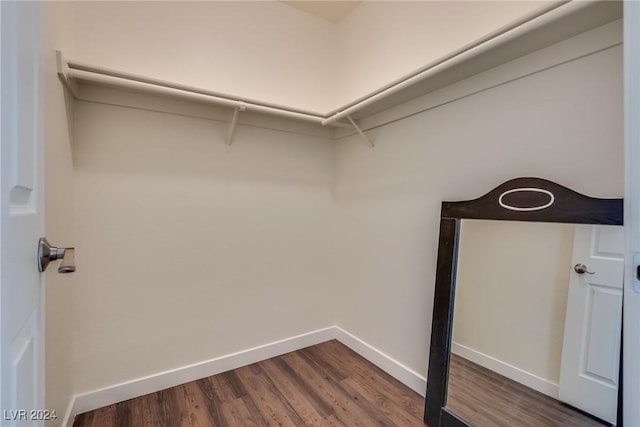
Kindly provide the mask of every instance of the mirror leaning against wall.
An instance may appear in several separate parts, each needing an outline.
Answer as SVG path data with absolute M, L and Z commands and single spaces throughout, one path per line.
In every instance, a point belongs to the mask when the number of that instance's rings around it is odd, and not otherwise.
M 501 185 L 478 199 L 459 202 L 443 202 L 442 207 L 425 415 L 425 421 L 429 426 L 572 425 L 589 426 L 620 425 L 621 401 L 620 371 L 623 267 L 622 199 L 598 199 L 585 196 L 553 182 L 537 178 L 517 178 Z

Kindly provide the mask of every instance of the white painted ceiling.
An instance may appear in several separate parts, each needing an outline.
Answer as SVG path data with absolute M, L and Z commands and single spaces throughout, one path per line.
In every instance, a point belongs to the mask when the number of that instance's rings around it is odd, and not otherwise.
M 333 23 L 338 23 L 356 7 L 362 2 L 360 1 L 305 1 L 300 0 L 296 1 L 281 1 L 283 3 L 324 19 Z

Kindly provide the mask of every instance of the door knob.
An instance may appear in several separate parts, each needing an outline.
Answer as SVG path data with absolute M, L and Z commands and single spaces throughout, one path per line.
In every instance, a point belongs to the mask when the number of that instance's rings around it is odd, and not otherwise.
M 58 273 L 70 273 L 76 271 L 74 260 L 74 256 L 75 248 L 58 248 L 50 245 L 46 238 L 40 238 L 38 246 L 38 266 L 39 272 L 44 272 L 51 261 L 62 260 L 58 269 Z
M 595 274 L 595 272 L 589 272 L 587 267 L 585 264 L 579 263 L 574 266 L 574 271 L 579 274 L 585 274 L 583 273 L 591 274 Z

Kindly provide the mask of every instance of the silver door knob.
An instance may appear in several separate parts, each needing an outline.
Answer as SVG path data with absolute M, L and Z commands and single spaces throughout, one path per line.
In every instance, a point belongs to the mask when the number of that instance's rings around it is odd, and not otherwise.
M 585 274 L 583 273 L 591 274 L 595 274 L 595 272 L 590 272 L 585 264 L 579 263 L 574 266 L 574 271 L 579 274 Z
M 51 261 L 60 260 L 63 260 L 58 268 L 58 273 L 70 273 L 76 271 L 74 260 L 74 248 L 58 248 L 50 245 L 46 238 L 40 238 L 38 246 L 38 266 L 39 272 L 44 272 Z

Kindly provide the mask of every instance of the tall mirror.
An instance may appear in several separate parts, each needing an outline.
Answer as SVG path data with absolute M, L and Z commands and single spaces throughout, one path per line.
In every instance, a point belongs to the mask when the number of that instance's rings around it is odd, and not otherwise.
M 575 426 L 620 425 L 620 373 L 623 262 L 622 199 L 596 199 L 585 196 L 549 181 L 535 178 L 519 178 L 504 183 L 479 199 L 460 202 L 443 202 L 442 208 L 425 416 L 428 426 Z

